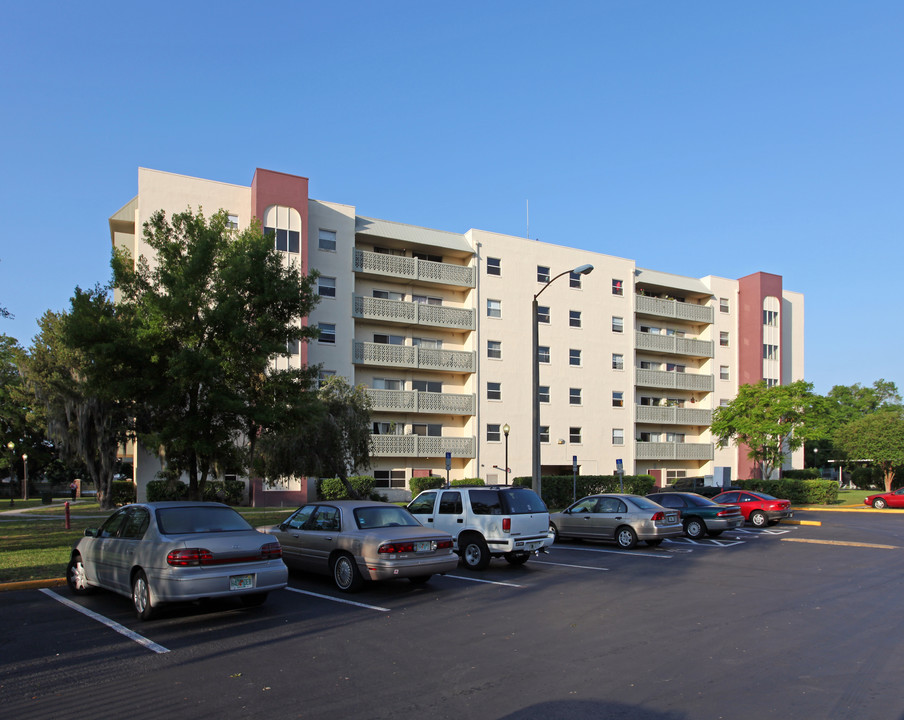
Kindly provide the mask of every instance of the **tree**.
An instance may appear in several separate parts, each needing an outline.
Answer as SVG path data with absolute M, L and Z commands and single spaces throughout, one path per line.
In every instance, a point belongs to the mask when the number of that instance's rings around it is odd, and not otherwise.
M 834 435 L 834 442 L 853 460 L 869 460 L 883 471 L 886 492 L 891 491 L 894 478 L 894 467 L 904 465 L 904 413 L 899 409 L 889 409 L 866 415 L 839 428 Z
M 296 413 L 298 404 L 304 404 L 314 369 L 275 370 L 270 361 L 289 354 L 288 348 L 316 336 L 318 331 L 301 323 L 319 299 L 314 292 L 315 274 L 305 277 L 293 263 L 287 263 L 257 223 L 239 233 L 229 228 L 225 211 L 219 211 L 209 219 L 190 210 L 167 217 L 158 211 L 144 227 L 144 239 L 154 252 L 153 259 L 133 258 L 123 251 L 113 254 L 113 287 L 121 293 L 120 312 L 130 329 L 132 347 L 121 349 L 135 354 L 132 368 L 135 380 L 130 391 L 135 400 L 137 429 L 144 446 L 159 449 L 168 476 L 189 475 L 189 497 L 199 500 L 209 475 L 218 471 L 243 470 L 252 463 L 257 436 Z
M 759 465 L 762 479 L 770 478 L 774 469 L 781 467 L 786 455 L 800 448 L 804 441 L 819 434 L 819 422 L 825 411 L 823 399 L 812 393 L 812 384 L 803 381 L 768 387 L 764 381 L 754 385 L 742 385 L 735 399 L 715 411 L 711 430 L 720 448 L 732 441 L 749 447 L 748 457 Z
M 352 498 L 359 496 L 347 479 L 350 475 L 370 465 L 371 443 L 371 428 L 370 401 L 364 387 L 360 385 L 353 387 L 343 377 L 333 376 L 327 379 L 317 395 L 318 404 L 313 412 L 297 417 L 295 424 L 264 435 L 261 439 L 261 453 L 258 467 L 262 476 L 272 478 L 311 476 L 339 478 Z

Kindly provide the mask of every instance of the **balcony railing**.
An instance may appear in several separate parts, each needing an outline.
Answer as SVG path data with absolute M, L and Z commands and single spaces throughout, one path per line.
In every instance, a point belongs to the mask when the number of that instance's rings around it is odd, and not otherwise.
M 670 335 L 663 335 L 636 331 L 635 336 L 635 346 L 637 350 L 666 353 L 694 357 L 712 358 L 714 354 L 714 342 L 681 337 Z
M 474 394 L 437 393 L 433 392 L 389 390 L 383 389 L 367 389 L 367 393 L 371 400 L 373 411 L 387 411 L 469 415 L 473 415 L 476 411 L 476 398 Z
M 353 342 L 353 364 L 441 371 L 463 373 L 473 373 L 476 369 L 476 354 L 472 351 L 459 351 L 367 342 Z
M 697 323 L 713 324 L 714 320 L 714 312 L 712 307 L 647 296 L 637 295 L 635 307 L 637 314 L 663 318 L 682 320 Z
M 642 387 L 683 390 L 703 392 L 712 392 L 714 388 L 714 380 L 712 375 L 685 373 L 644 369 L 636 369 L 636 385 Z
M 409 324 L 465 330 L 476 330 L 475 311 L 469 308 L 452 307 L 361 296 L 354 296 L 353 314 L 355 318 L 386 322 Z
M 714 455 L 713 445 L 708 443 L 647 442 L 635 441 L 635 460 L 695 460 L 708 461 L 713 459 Z
M 657 406 L 635 405 L 635 418 L 637 422 L 643 423 L 703 426 L 708 426 L 712 424 L 712 409 L 702 408 L 664 407 Z
M 473 267 L 418 259 L 355 249 L 353 259 L 354 271 L 409 281 L 471 288 L 475 287 L 475 273 Z
M 472 437 L 440 437 L 413 435 L 371 435 L 372 447 L 372 457 L 407 457 L 430 458 L 443 458 L 448 451 L 452 457 L 461 458 L 476 458 L 476 439 Z

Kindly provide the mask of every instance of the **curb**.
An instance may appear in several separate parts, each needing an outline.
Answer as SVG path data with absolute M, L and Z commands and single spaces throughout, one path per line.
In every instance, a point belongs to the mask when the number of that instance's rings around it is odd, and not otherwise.
M 0 592 L 17 590 L 36 589 L 61 586 L 66 584 L 66 578 L 55 578 L 49 579 L 10 582 L 8 583 L 0 583 Z
M 781 524 L 797 525 L 818 526 L 822 525 L 821 521 L 798 520 L 788 519 L 782 519 Z

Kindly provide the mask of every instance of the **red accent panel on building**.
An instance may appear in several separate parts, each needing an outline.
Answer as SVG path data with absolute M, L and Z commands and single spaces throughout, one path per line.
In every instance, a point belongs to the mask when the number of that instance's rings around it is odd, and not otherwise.
M 738 333 L 739 345 L 738 368 L 738 385 L 755 384 L 763 380 L 763 311 L 765 298 L 771 296 L 777 298 L 780 309 L 782 305 L 782 276 L 759 272 L 739 279 L 738 306 Z M 746 457 L 750 449 L 745 446 L 738 446 L 738 478 L 753 478 L 754 464 Z M 779 378 L 781 383 L 785 383 L 785 378 Z

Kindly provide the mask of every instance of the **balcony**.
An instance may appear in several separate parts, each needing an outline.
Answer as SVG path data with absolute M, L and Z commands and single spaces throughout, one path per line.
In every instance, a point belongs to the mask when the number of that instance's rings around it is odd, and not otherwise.
M 354 249 L 353 268 L 356 273 L 430 285 L 445 285 L 457 287 L 471 288 L 475 287 L 475 276 L 474 267 L 444 263 Z
M 439 393 L 418 391 L 407 391 L 376 389 L 367 389 L 367 394 L 371 400 L 373 411 L 387 411 L 463 415 L 473 415 L 476 411 L 476 398 L 474 394 Z
M 701 392 L 712 392 L 714 388 L 714 380 L 712 375 L 697 374 L 643 369 L 637 369 L 635 384 L 639 387 L 682 390 Z
M 444 458 L 447 451 L 455 458 L 476 458 L 476 439 L 472 437 L 440 437 L 413 435 L 371 435 L 372 457 L 406 457 L 429 458 Z
M 635 349 L 643 351 L 703 358 L 714 358 L 714 342 L 668 335 L 663 335 L 636 331 L 635 336 Z
M 458 351 L 368 342 L 353 342 L 353 363 L 357 365 L 365 365 L 462 373 L 472 373 L 476 371 L 476 353 L 472 351 Z
M 417 325 L 471 331 L 476 329 L 474 309 L 462 308 L 360 296 L 354 296 L 353 314 L 354 318 L 397 324 Z
M 636 422 L 641 423 L 699 426 L 710 426 L 712 422 L 712 410 L 703 408 L 664 407 L 658 406 L 635 405 L 635 416 Z
M 678 301 L 640 295 L 635 295 L 635 310 L 637 314 L 653 317 L 680 320 L 695 323 L 712 324 L 714 320 L 714 309 L 709 306 L 692 304 Z
M 708 461 L 712 460 L 714 456 L 713 445 L 709 443 L 684 443 L 662 442 L 647 442 L 635 441 L 635 460 L 685 460 Z

